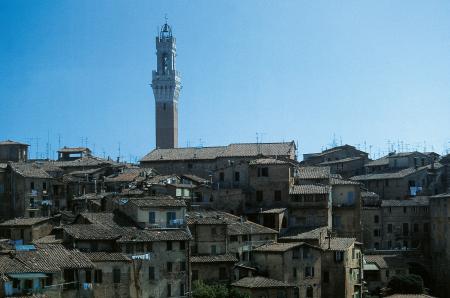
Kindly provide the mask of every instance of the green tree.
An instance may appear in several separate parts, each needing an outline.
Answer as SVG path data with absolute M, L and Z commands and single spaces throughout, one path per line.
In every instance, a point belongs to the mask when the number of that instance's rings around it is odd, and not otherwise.
M 389 280 L 387 287 L 387 292 L 390 296 L 390 294 L 421 294 L 425 292 L 424 283 L 422 277 L 418 275 L 412 274 L 408 275 L 404 275 L 394 276 Z
M 208 285 L 201 281 L 195 281 L 193 284 L 193 295 L 192 293 L 193 298 L 250 298 L 250 296 L 246 293 L 241 292 L 234 288 L 229 289 L 225 285 L 219 284 Z

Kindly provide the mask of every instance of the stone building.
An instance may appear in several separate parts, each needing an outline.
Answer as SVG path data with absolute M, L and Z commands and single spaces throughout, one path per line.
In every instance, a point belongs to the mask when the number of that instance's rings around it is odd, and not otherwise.
M 449 285 L 450 275 L 448 269 L 450 265 L 450 192 L 430 197 L 430 224 L 431 228 L 430 230 L 431 250 L 432 270 L 436 285 L 435 287 L 437 291 L 436 294 L 440 297 L 446 297 L 450 296 L 450 283 Z
M 291 142 L 271 143 L 241 143 L 231 144 L 227 146 L 209 147 L 194 147 L 166 149 L 155 149 L 142 158 L 140 162 L 141 166 L 145 168 L 153 168 L 161 174 L 194 174 L 200 177 L 207 178 L 211 177 L 218 170 L 229 166 L 236 165 L 244 161 L 248 162 L 261 156 L 296 160 L 296 148 L 295 144 L 292 140 Z M 244 173 L 240 174 L 233 173 L 232 180 L 233 182 L 237 177 L 239 181 L 245 177 Z
M 90 149 L 85 147 L 72 147 L 70 148 L 66 146 L 58 150 L 58 160 L 61 161 L 66 161 L 75 160 L 86 156 L 90 156 L 92 153 Z
M 357 149 L 353 146 L 349 145 L 344 145 L 325 150 L 320 153 L 314 153 L 304 154 L 302 164 L 309 166 L 328 166 L 333 174 L 339 174 L 346 178 L 364 173 L 364 166 L 369 159 L 367 153 Z
M 407 200 L 385 200 L 381 202 L 379 206 L 368 206 L 363 208 L 363 216 L 364 246 L 368 249 L 383 249 L 387 250 L 392 249 L 419 249 L 427 255 L 429 254 L 429 242 L 430 224 L 429 201 L 428 197 L 414 197 Z
M 186 205 L 185 201 L 180 199 L 176 199 L 170 196 L 163 196 L 159 195 L 157 196 L 136 197 L 124 198 L 119 198 L 115 200 L 117 206 L 116 208 L 131 218 L 134 222 L 143 227 L 158 228 L 173 228 L 185 225 Z
M 301 241 L 320 248 L 321 256 L 321 297 L 358 297 L 362 292 L 362 244 L 354 238 L 336 237 L 332 237 L 328 227 L 322 227 L 316 229 L 294 235 L 285 236 L 279 238 L 279 242 L 296 243 Z
M 116 271 L 118 275 L 127 274 L 123 278 L 130 282 L 128 295 L 136 297 L 138 292 L 143 297 L 158 297 L 185 296 L 190 290 L 189 264 L 191 235 L 188 230 L 181 228 L 159 229 L 142 229 L 121 212 L 116 211 L 112 213 L 84 213 L 78 216 L 74 224 L 63 226 L 63 234 L 64 244 L 69 247 L 74 247 L 84 252 L 91 253 L 97 252 L 112 253 L 122 253 L 132 260 L 130 266 L 125 265 L 120 271 Z
M 4 297 L 33 295 L 35 297 L 41 294 L 51 298 L 65 297 L 72 298 L 88 298 L 93 297 L 91 273 L 94 268 L 94 264 L 83 254 L 77 250 L 73 249 L 67 249 L 58 244 L 47 244 L 43 246 L 28 245 L 27 250 L 16 250 L 8 252 L 4 251 L 0 253 L 0 273 L 3 277 L 0 281 L 0 295 Z
M 254 248 L 267 243 L 276 241 L 277 239 L 278 232 L 274 230 L 250 221 L 242 217 L 219 211 L 192 211 L 188 213 L 188 223 L 193 224 L 197 221 L 204 222 L 224 222 L 227 224 L 226 235 L 226 252 L 234 255 L 240 262 L 245 263 L 250 261 L 251 253 Z M 214 244 L 207 243 L 202 245 L 205 252 L 208 251 L 208 244 L 212 253 L 214 251 L 211 245 L 216 245 L 215 251 L 223 248 L 223 239 L 221 244 L 218 243 Z M 203 228 L 212 230 L 215 226 L 211 224 Z M 220 232 L 221 231 L 216 228 L 217 237 L 224 233 Z
M 360 183 L 345 179 L 343 179 L 338 176 L 330 177 L 330 183 L 332 187 L 332 224 L 333 232 L 339 237 L 350 237 L 355 238 L 359 241 L 362 241 L 361 210 L 362 206 L 361 193 L 361 187 Z
M 290 243 L 273 243 L 260 246 L 253 250 L 253 260 L 254 264 L 259 270 L 263 274 L 272 279 L 277 280 L 296 287 L 297 297 L 305 297 L 309 298 L 316 297 L 322 297 L 321 290 L 322 269 L 321 260 L 321 248 L 305 243 L 300 243 L 292 242 Z
M 379 295 L 381 289 L 386 287 L 390 279 L 394 276 L 404 275 L 409 274 L 409 265 L 405 262 L 405 258 L 401 255 L 394 252 L 388 253 L 364 254 L 364 280 L 367 284 L 367 290 L 373 295 Z
M 4 239 L 10 239 L 16 241 L 20 241 L 24 244 L 28 244 L 33 242 L 33 241 L 48 235 L 51 233 L 53 226 L 52 218 L 44 217 L 37 217 L 33 218 L 17 218 L 13 219 L 0 223 L 0 237 Z
M 10 161 L 15 162 L 24 162 L 28 160 L 28 149 L 29 145 L 9 140 L 4 140 L 6 141 L 0 141 L 0 162 L 6 162 Z
M 322 288 L 322 297 L 360 297 L 362 293 L 362 247 L 361 243 L 357 242 L 355 238 L 329 238 L 324 242 L 322 242 L 321 247 L 323 249 L 322 258 L 322 273 L 323 277 Z
M 381 199 L 394 199 L 398 200 L 420 195 L 431 195 L 443 192 L 445 187 L 445 169 L 441 163 L 435 162 L 432 156 L 417 152 L 405 152 L 401 153 L 392 153 L 384 157 L 366 164 L 366 174 L 353 177 L 350 179 L 364 183 L 365 188 L 369 191 L 377 193 Z

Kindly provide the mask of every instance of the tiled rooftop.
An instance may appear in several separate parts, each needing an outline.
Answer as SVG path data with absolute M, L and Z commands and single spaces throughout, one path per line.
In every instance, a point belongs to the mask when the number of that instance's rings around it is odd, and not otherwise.
M 290 188 L 289 193 L 289 194 L 293 195 L 314 194 L 329 194 L 331 187 L 327 185 L 319 185 L 309 184 L 307 185 L 294 185 Z
M 234 263 L 238 262 L 238 259 L 232 254 L 223 254 L 221 255 L 216 255 L 196 256 L 191 256 L 190 260 L 191 260 L 192 263 L 211 263 L 230 262 Z
M 261 155 L 266 156 L 291 156 L 295 151 L 295 146 L 294 142 L 284 142 L 280 143 L 243 143 L 231 144 L 227 146 L 192 148 L 156 149 L 152 151 L 143 158 L 141 162 L 149 161 L 192 160 L 212 160 L 221 157 L 249 157 Z
M 231 284 L 232 286 L 244 288 L 284 288 L 291 287 L 291 285 L 281 281 L 264 277 L 258 276 L 254 276 L 256 277 L 245 277 Z

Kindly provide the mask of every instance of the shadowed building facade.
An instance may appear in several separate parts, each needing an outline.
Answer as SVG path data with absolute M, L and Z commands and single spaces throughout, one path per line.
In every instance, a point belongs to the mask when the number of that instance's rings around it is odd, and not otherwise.
M 156 138 L 156 148 L 176 148 L 178 145 L 178 98 L 181 87 L 180 80 L 180 75 L 176 69 L 176 41 L 172 34 L 171 28 L 166 22 L 163 26 L 159 34 L 156 38 L 157 70 L 152 72 L 152 87 L 155 99 Z

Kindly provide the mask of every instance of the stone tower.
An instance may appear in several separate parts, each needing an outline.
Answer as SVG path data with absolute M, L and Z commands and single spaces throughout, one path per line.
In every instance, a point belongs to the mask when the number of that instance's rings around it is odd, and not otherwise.
M 155 99 L 156 125 L 156 148 L 176 148 L 178 145 L 178 100 L 181 87 L 180 80 L 180 75 L 176 68 L 176 41 L 172 34 L 172 30 L 166 21 L 156 39 L 157 70 L 152 72 L 152 87 Z

